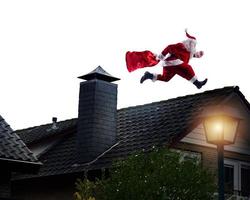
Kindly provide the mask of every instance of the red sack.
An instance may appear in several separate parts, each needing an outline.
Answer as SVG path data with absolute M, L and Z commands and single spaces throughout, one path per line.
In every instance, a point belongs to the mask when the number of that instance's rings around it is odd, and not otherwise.
M 137 69 L 141 68 L 150 67 L 155 65 L 159 63 L 159 60 L 157 60 L 154 54 L 150 51 L 146 50 L 147 51 L 137 52 L 136 51 L 130 52 L 128 51 L 126 54 L 126 63 L 128 71 L 131 72 Z

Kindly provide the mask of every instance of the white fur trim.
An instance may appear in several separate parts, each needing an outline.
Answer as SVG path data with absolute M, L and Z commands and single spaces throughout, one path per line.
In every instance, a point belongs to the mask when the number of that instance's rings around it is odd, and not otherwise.
M 158 74 L 157 76 L 157 74 L 153 73 L 153 77 L 152 81 L 155 82 L 157 79 Z
M 193 83 L 197 80 L 197 76 L 193 76 L 189 81 L 192 83 Z
M 158 61 L 160 61 L 158 57 L 158 54 L 154 53 L 155 59 Z
M 166 57 L 162 54 L 159 54 L 157 57 L 158 60 L 164 60 L 165 58 Z
M 174 66 L 179 65 L 183 63 L 183 61 L 179 59 L 174 59 L 176 60 L 165 60 L 163 64 L 163 66 Z

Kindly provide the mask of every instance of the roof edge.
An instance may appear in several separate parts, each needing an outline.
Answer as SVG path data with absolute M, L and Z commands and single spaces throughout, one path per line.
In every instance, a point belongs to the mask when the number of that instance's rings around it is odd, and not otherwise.
M 38 172 L 40 168 L 43 164 L 39 161 L 40 162 L 36 162 L 22 161 L 11 159 L 0 158 L 0 162 L 1 166 L 6 167 L 8 169 L 9 169 L 14 172 L 19 172 L 23 173 L 34 174 L 38 173 Z
M 0 161 L 14 162 L 19 163 L 27 164 L 40 165 L 44 165 L 39 161 L 37 162 L 25 161 L 13 159 L 4 158 L 0 158 Z
M 18 133 L 24 131 L 26 131 L 37 128 L 37 127 L 44 126 L 52 125 L 54 123 L 43 123 L 45 124 L 36 125 L 29 127 L 21 129 L 14 130 L 13 132 L 19 135 Z M 72 119 L 67 119 L 56 122 L 58 123 L 56 124 L 60 123 L 73 120 L 77 120 L 79 118 L 70 118 Z
M 250 104 L 243 93 L 241 92 L 238 86 L 235 87 L 235 92 L 240 98 L 244 104 L 248 109 L 249 113 L 250 111 Z

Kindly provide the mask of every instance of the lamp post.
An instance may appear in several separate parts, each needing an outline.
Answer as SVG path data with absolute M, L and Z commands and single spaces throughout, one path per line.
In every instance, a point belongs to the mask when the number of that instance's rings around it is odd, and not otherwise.
M 212 107 L 208 107 L 203 113 L 202 116 L 203 121 L 203 125 L 205 132 L 207 143 L 213 144 L 217 146 L 218 158 L 218 195 L 219 193 L 218 199 L 220 200 L 224 200 L 224 145 L 228 145 L 232 144 L 236 141 L 235 140 L 240 119 L 241 119 L 240 114 L 234 109 L 230 107 L 224 106 L 216 106 Z

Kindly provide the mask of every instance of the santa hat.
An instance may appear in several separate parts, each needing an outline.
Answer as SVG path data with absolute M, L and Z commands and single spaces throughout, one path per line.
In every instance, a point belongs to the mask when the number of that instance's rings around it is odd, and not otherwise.
M 189 39 L 196 40 L 196 38 L 195 37 L 188 34 L 187 29 L 185 29 L 186 35 Z
M 195 37 L 188 34 L 187 29 L 185 29 L 186 35 L 188 38 L 189 39 L 185 40 L 182 42 L 187 50 L 193 54 L 196 52 L 195 46 L 197 43 L 197 41 Z

